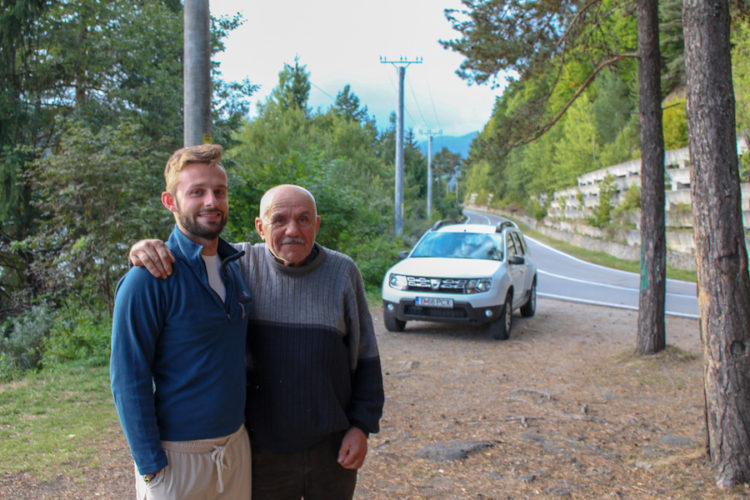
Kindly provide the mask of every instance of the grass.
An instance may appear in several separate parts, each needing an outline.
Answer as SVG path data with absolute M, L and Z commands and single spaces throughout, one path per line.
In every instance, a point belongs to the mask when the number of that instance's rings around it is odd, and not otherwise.
M 638 354 L 633 350 L 624 351 L 615 358 L 618 363 L 625 364 L 653 364 L 659 367 L 664 366 L 669 363 L 678 363 L 691 362 L 700 359 L 699 355 L 672 345 L 667 345 L 664 350 L 652 355 L 644 356 Z
M 653 355 L 644 356 L 636 354 L 635 350 L 627 350 L 615 355 L 611 367 L 613 371 L 608 377 L 620 376 L 630 380 L 641 387 L 646 388 L 660 386 L 672 387 L 676 390 L 683 388 L 687 380 L 698 385 L 701 385 L 700 373 L 699 369 L 688 378 L 674 376 L 676 370 L 680 370 L 682 366 L 686 366 L 701 360 L 699 355 L 673 345 L 667 345 L 664 350 Z
M 366 290 L 366 296 L 369 307 L 379 307 L 382 303 L 382 295 L 381 288 L 368 287 Z
M 4 443 L 0 449 L 0 476 L 22 472 L 26 472 L 38 478 L 46 480 L 64 471 L 69 475 L 78 469 L 70 464 L 92 463 L 96 461 L 96 447 L 91 445 L 118 422 L 109 386 L 108 366 L 93 367 L 69 363 L 26 375 L 23 379 L 0 385 L 0 442 Z
M 598 251 L 594 251 L 575 246 L 569 243 L 551 238 L 541 233 L 534 231 L 528 226 L 521 221 L 515 220 L 525 235 L 542 242 L 556 249 L 564 252 L 591 263 L 638 274 L 640 273 L 640 262 L 617 258 L 610 255 L 605 252 Z M 697 279 L 695 271 L 679 269 L 667 265 L 667 278 L 691 282 L 695 283 Z

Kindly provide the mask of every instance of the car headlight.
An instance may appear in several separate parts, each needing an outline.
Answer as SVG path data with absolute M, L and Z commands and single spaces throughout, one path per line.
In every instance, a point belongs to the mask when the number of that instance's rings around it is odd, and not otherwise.
M 402 290 L 406 290 L 408 287 L 407 277 L 399 274 L 391 273 L 389 277 L 389 286 L 392 288 Z
M 492 282 L 492 278 L 482 278 L 480 279 L 475 279 L 467 281 L 466 289 L 466 293 L 472 294 L 477 293 L 485 292 L 490 290 Z

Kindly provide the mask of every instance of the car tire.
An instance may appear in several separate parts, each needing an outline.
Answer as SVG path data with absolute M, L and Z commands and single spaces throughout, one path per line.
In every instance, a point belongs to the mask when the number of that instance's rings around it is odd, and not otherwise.
M 510 336 L 512 321 L 512 296 L 510 292 L 507 296 L 501 312 L 500 318 L 489 325 L 491 337 L 497 340 L 507 340 Z
M 383 310 L 384 323 L 387 330 L 393 332 L 400 332 L 404 330 L 406 322 L 398 319 L 391 314 L 385 306 Z
M 529 296 L 527 301 L 520 309 L 521 315 L 524 317 L 532 317 L 535 313 L 537 296 L 536 289 L 536 278 L 534 278 L 532 282 L 532 286 L 529 292 Z

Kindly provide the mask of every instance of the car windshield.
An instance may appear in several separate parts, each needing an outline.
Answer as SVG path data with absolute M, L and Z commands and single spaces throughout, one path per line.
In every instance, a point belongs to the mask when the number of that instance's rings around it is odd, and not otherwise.
M 412 252 L 411 257 L 432 257 L 478 259 L 502 261 L 503 257 L 502 248 L 502 240 L 499 234 L 472 233 L 458 232 L 433 232 L 426 235 Z

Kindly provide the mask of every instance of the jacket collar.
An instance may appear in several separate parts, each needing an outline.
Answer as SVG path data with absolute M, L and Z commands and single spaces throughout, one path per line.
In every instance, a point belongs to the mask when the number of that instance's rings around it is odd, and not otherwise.
M 173 253 L 178 254 L 185 260 L 189 261 L 200 260 L 201 256 L 202 246 L 194 242 L 184 235 L 177 225 L 175 225 L 167 243 L 168 246 Z M 230 257 L 233 260 L 242 254 L 219 236 L 217 252 L 222 262 Z

